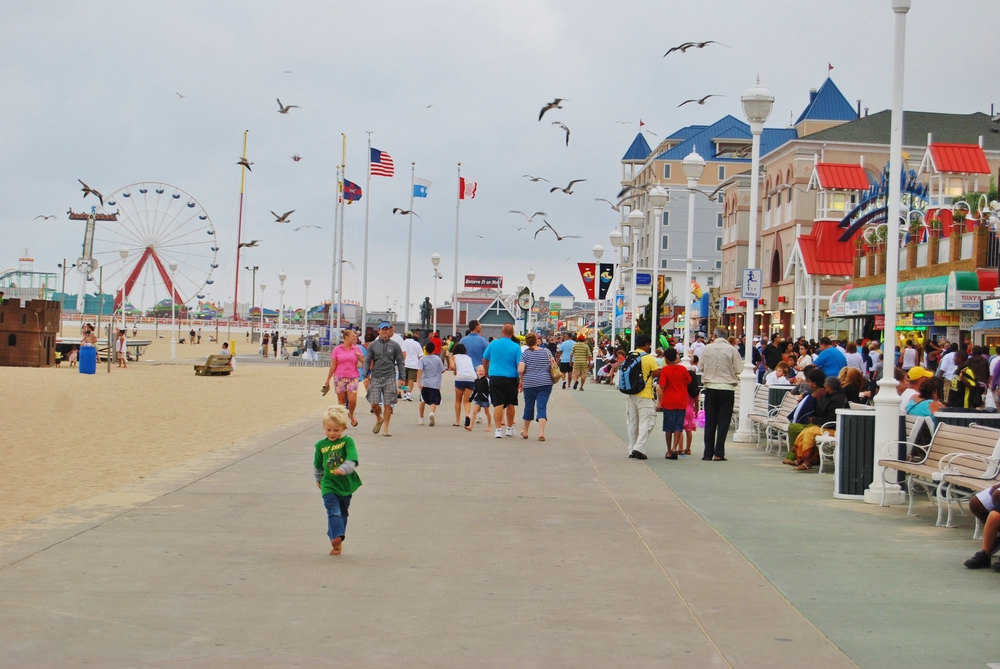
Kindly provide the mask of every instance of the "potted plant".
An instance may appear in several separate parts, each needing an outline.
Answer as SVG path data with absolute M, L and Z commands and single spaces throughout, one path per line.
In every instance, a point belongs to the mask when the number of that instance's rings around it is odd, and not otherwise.
M 938 217 L 934 217 L 930 223 L 930 232 L 931 238 L 940 238 L 942 229 L 942 220 Z

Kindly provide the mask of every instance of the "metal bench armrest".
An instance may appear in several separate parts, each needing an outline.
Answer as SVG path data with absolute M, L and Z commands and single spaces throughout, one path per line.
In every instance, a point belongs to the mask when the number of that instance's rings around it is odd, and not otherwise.
M 882 451 L 882 456 L 887 456 L 889 453 L 889 449 L 894 446 L 898 449 L 898 445 L 903 445 L 908 448 L 912 445 L 908 442 L 904 440 L 897 440 L 888 442 L 883 446 Z M 884 457 L 881 459 L 888 459 L 890 458 Z M 894 457 L 890 459 L 899 459 Z

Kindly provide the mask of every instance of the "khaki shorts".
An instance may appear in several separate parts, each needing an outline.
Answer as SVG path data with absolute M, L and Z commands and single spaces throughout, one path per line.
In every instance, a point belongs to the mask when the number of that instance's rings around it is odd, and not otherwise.
M 406 368 L 406 377 L 407 385 L 411 385 L 416 381 L 418 369 L 414 368 Z
M 589 373 L 589 365 L 573 365 L 573 373 L 577 375 L 585 375 Z

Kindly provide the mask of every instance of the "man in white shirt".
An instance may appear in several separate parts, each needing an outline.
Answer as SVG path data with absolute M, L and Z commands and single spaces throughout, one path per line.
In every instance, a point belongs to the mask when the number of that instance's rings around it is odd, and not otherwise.
M 950 391 L 951 382 L 957 369 L 957 364 L 955 360 L 955 356 L 957 351 L 957 345 L 953 344 L 949 344 L 939 363 L 936 374 L 940 376 L 944 379 L 944 392 L 945 396 L 942 401 L 947 401 L 947 397 Z
M 406 372 L 406 384 L 408 389 L 403 395 L 402 399 L 408 401 L 412 401 L 412 389 L 416 381 L 419 364 L 419 360 L 423 355 L 419 342 L 415 339 L 414 335 L 411 331 L 407 331 L 401 346 L 404 356 L 404 364 Z
M 702 354 L 702 352 L 706 345 L 704 341 L 704 337 L 700 332 L 696 337 L 695 341 L 692 344 L 692 356 L 696 356 L 700 358 Z

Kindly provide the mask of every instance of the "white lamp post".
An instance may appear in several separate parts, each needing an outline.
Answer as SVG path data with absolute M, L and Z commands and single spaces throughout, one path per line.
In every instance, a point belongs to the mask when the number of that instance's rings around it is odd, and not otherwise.
M 125 311 L 125 307 L 126 299 L 125 295 L 126 283 L 126 268 L 127 258 L 129 254 L 129 249 L 124 246 L 119 249 L 119 253 L 122 261 L 121 305 L 121 315 L 122 321 L 121 328 L 122 330 L 127 329 Z M 124 350 L 122 353 L 125 354 Z
M 309 301 L 308 297 L 309 287 L 311 283 L 311 278 L 307 277 L 303 279 L 306 289 L 305 300 L 304 323 L 304 331 L 307 336 L 309 333 Z
M 533 282 L 536 277 L 536 274 L 533 269 L 529 269 L 527 276 L 529 284 L 529 293 L 531 294 L 533 302 Z M 528 331 L 532 331 L 531 314 L 532 314 L 533 306 L 531 307 L 526 315 L 526 327 Z
M 750 212 L 748 238 L 748 267 L 757 269 L 757 242 L 756 235 L 759 195 L 759 183 L 760 141 L 764 123 L 770 115 L 774 102 L 774 96 L 760 84 L 758 79 L 757 83 L 745 92 L 742 97 L 743 110 L 750 124 L 752 140 L 751 188 L 750 193 Z M 751 438 L 751 426 L 749 418 L 752 408 L 756 380 L 752 363 L 752 341 L 754 330 L 754 316 L 755 300 L 748 299 L 744 327 L 745 347 L 745 357 L 743 370 L 740 376 L 740 393 L 739 426 L 734 438 L 737 442 L 749 442 Z
M 431 260 L 433 268 L 433 286 L 432 333 L 437 331 L 437 286 L 438 280 L 442 279 L 443 275 L 439 272 L 438 267 L 442 257 L 436 252 L 431 255 Z
M 261 292 L 260 315 L 260 325 L 261 337 L 263 337 L 264 325 L 264 317 L 263 313 L 264 305 L 264 292 L 266 288 L 266 284 L 264 283 L 259 284 Z
M 596 382 L 598 368 L 597 361 L 600 329 L 599 328 L 599 303 L 600 277 L 599 264 L 604 252 L 604 247 L 597 243 L 592 250 L 595 261 L 594 293 L 595 303 L 594 307 L 595 311 L 594 324 L 594 348 L 593 352 L 594 364 L 593 376 Z
M 910 0 L 891 0 L 891 6 L 895 15 L 892 81 L 892 102 L 890 127 L 889 184 L 887 208 L 887 243 L 885 284 L 883 361 L 885 370 L 893 369 L 896 358 L 896 333 L 899 249 L 899 221 L 901 188 L 900 179 L 902 167 L 903 82 L 905 51 L 905 19 L 911 4 Z M 879 391 L 874 399 L 875 411 L 875 451 L 872 483 L 864 494 L 864 502 L 879 504 L 884 498 L 887 503 L 902 503 L 906 498 L 897 483 L 882 484 L 882 469 L 878 464 L 882 446 L 898 439 L 898 425 L 899 405 L 894 376 L 885 372 L 878 383 Z
M 658 273 L 660 265 L 659 252 L 662 246 L 661 235 L 661 225 L 663 209 L 668 199 L 666 190 L 659 186 L 655 186 L 649 192 L 647 196 L 649 203 L 653 210 L 653 218 L 654 240 L 652 252 L 652 299 L 651 322 L 651 338 L 653 350 L 657 347 L 659 323 L 661 306 L 658 302 Z
M 685 286 L 681 292 L 685 297 L 685 316 L 684 353 L 685 359 L 690 365 L 692 361 L 692 353 L 691 302 L 691 293 L 693 262 L 693 237 L 695 198 L 695 194 L 698 182 L 705 169 L 705 161 L 696 151 L 692 151 L 683 161 L 683 169 L 687 180 L 688 194 L 688 221 L 686 259 Z
M 279 281 L 279 317 L 278 321 L 279 353 L 280 355 L 280 345 L 281 339 L 284 335 L 284 301 L 284 283 L 287 278 L 287 275 L 283 269 L 278 275 Z
M 176 359 L 176 301 L 176 288 L 175 275 L 178 265 L 177 260 L 171 260 L 168 264 L 171 274 L 171 286 L 170 290 L 171 294 L 172 316 L 171 339 L 171 360 Z
M 638 247 L 637 232 L 643 225 L 645 218 L 641 211 L 633 208 L 626 220 L 626 225 L 630 228 L 629 243 L 629 256 L 631 268 L 631 290 L 629 306 L 630 306 L 632 317 L 630 324 L 630 351 L 635 350 L 635 343 L 637 316 L 636 292 L 637 256 Z
M 609 235 L 610 242 L 615 250 L 616 256 L 616 261 L 615 272 L 616 276 L 620 276 L 622 238 L 623 236 L 620 230 L 614 228 Z M 610 338 L 612 347 L 616 346 L 615 332 L 616 328 L 617 306 L 617 287 L 614 293 L 611 322 Z

